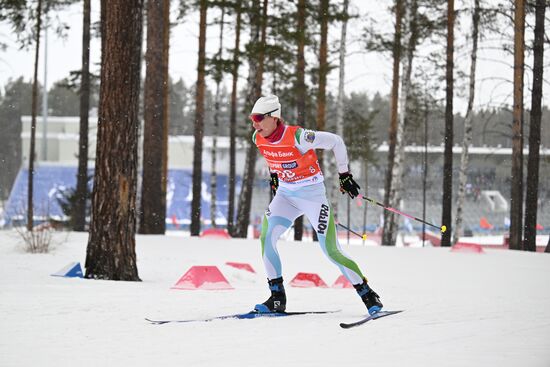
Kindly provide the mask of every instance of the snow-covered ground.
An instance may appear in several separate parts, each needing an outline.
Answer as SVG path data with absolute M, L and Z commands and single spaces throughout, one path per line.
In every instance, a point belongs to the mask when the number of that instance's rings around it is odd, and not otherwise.
M 339 322 L 356 320 L 365 314 L 364 307 L 352 289 L 310 289 L 287 287 L 288 310 L 342 310 L 338 313 L 273 319 L 227 320 L 203 323 L 151 325 L 143 318 L 176 319 L 201 318 L 247 311 L 256 303 L 264 301 L 268 294 L 257 240 L 220 240 L 170 236 L 137 236 L 138 269 L 142 282 L 117 282 L 54 277 L 50 275 L 74 260 L 84 264 L 87 234 L 70 233 L 50 254 L 24 254 L 17 234 L 0 230 L 0 366 L 272 366 L 514 366 L 550 366 L 550 255 L 542 253 L 529 253 L 501 250 L 486 250 L 485 254 L 454 253 L 444 248 L 345 246 L 346 251 L 359 263 L 388 309 L 402 309 L 406 312 L 348 330 L 340 329 Z M 318 273 L 330 286 L 340 273 L 324 256 L 315 243 L 280 242 L 279 248 L 283 259 L 285 279 L 290 280 L 299 271 Z M 235 289 L 222 291 L 188 291 L 169 289 L 192 265 L 216 265 Z M 257 271 L 256 275 L 224 265 L 228 261 L 250 263 Z

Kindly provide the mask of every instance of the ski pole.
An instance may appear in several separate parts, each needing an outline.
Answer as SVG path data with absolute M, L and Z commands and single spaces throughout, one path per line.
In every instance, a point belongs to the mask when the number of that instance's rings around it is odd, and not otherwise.
M 338 225 L 347 230 L 351 233 L 352 233 L 356 235 L 364 240 L 368 239 L 367 238 L 367 235 L 365 234 L 362 235 L 358 233 L 344 225 L 340 223 L 338 223 Z
M 358 196 L 365 200 L 377 205 L 387 210 L 406 217 L 423 223 L 435 228 L 439 229 L 443 234 L 447 229 L 445 225 L 443 225 L 440 227 L 408 214 L 402 212 L 396 209 L 391 207 L 387 207 L 383 204 L 373 199 L 360 195 Z

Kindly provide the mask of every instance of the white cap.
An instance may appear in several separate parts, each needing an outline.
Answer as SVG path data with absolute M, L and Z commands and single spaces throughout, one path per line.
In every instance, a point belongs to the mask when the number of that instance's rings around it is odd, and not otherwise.
M 281 117 L 281 105 L 277 96 L 275 95 L 266 95 L 268 96 L 263 96 L 258 99 L 254 105 L 251 114 L 262 114 L 273 111 L 270 116 L 277 117 Z

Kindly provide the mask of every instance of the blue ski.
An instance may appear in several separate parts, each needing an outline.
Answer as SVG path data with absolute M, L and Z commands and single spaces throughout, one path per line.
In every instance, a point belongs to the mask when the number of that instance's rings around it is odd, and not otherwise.
M 376 320 L 376 319 L 396 314 L 404 311 L 400 310 L 398 311 L 379 311 L 376 313 L 372 315 L 366 317 L 358 321 L 351 323 L 340 323 L 340 326 L 345 329 L 347 329 L 361 325 L 371 320 Z
M 263 317 L 281 317 L 301 315 L 318 314 L 325 314 L 339 312 L 337 311 L 311 311 L 289 312 L 265 312 L 249 311 L 251 312 L 229 315 L 219 316 L 210 318 L 202 319 L 173 320 L 155 320 L 147 318 L 144 320 L 146 320 L 153 324 L 159 325 L 169 323 L 178 323 L 201 322 L 208 322 L 217 320 L 236 319 L 251 319 Z

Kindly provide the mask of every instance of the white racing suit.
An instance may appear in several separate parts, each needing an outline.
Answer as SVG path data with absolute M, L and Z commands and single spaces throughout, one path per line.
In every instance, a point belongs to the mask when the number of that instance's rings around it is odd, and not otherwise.
M 329 203 L 327 199 L 322 173 L 311 168 L 312 174 L 294 182 L 286 182 L 284 177 L 293 176 L 292 172 L 283 173 L 278 170 L 276 164 L 270 164 L 271 172 L 279 172 L 279 187 L 263 218 L 261 235 L 262 255 L 268 278 L 273 279 L 282 277 L 282 269 L 280 257 L 277 248 L 277 242 L 280 237 L 293 223 L 295 219 L 301 215 L 305 215 L 317 233 L 320 247 L 328 258 L 337 266 L 345 277 L 354 285 L 362 283 L 364 277 L 356 263 L 343 252 L 338 241 L 335 220 Z M 319 132 L 287 126 L 281 141 L 286 141 L 286 147 L 282 147 L 281 151 L 288 151 L 290 138 L 287 134 L 294 134 L 294 146 L 304 157 L 308 151 L 316 149 L 330 149 L 334 152 L 339 172 L 348 172 L 348 161 L 346 148 L 341 138 L 335 134 L 324 132 Z M 276 155 L 278 142 L 270 143 L 254 134 L 253 139 L 266 159 Z M 300 158 L 292 158 L 297 160 L 289 163 L 278 162 L 283 168 L 296 166 L 295 162 L 301 163 Z M 303 170 L 298 172 L 303 175 Z

